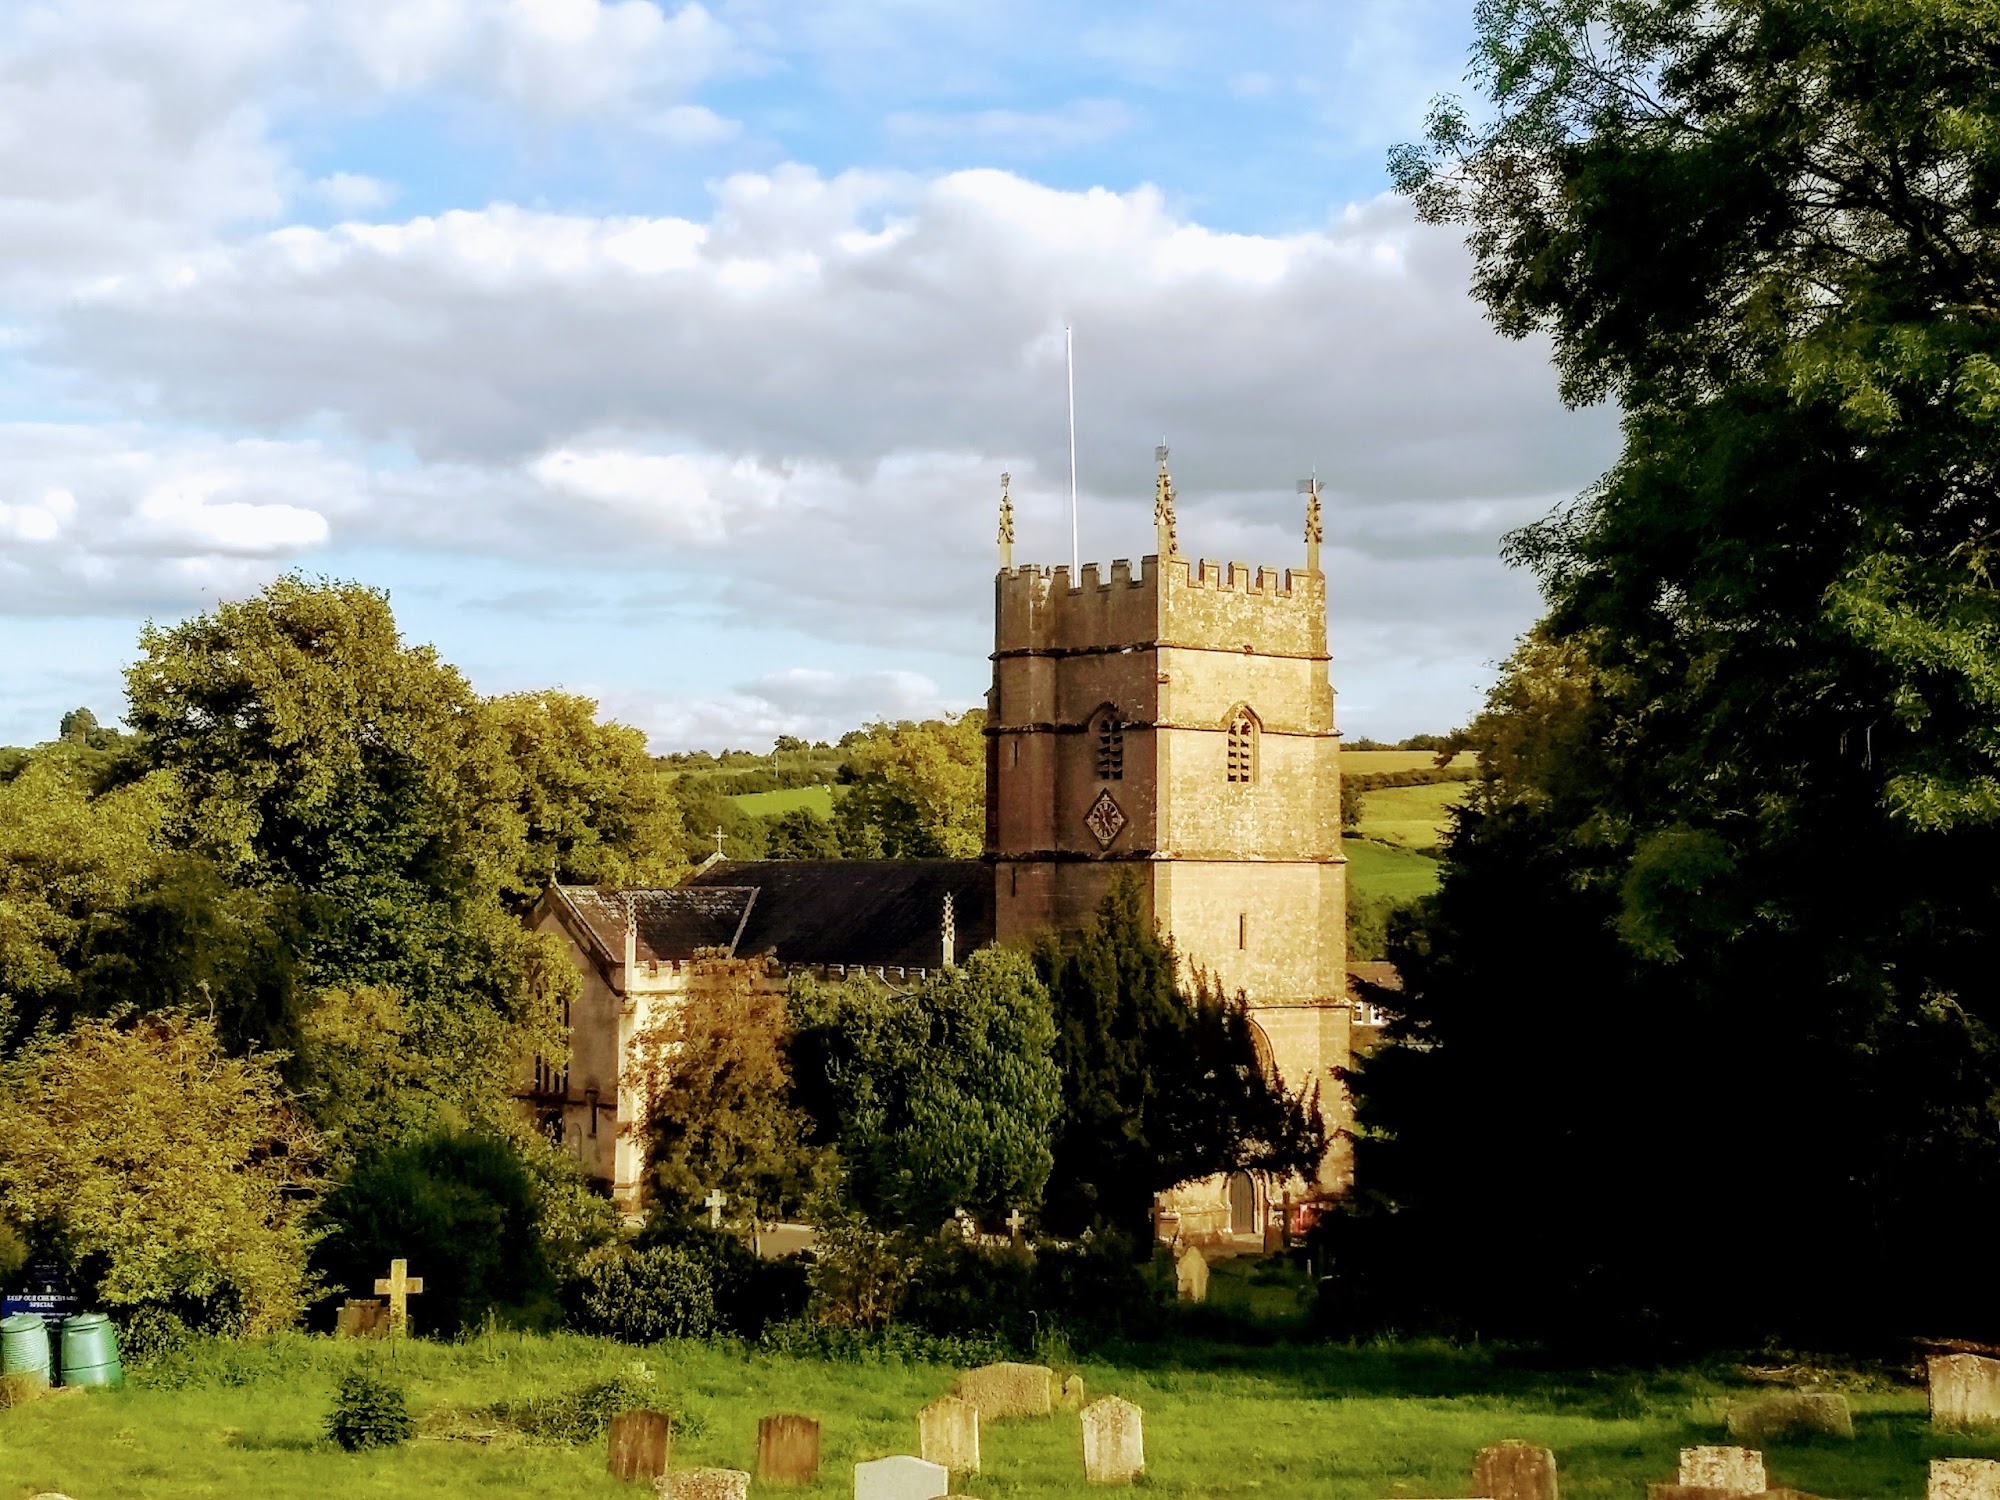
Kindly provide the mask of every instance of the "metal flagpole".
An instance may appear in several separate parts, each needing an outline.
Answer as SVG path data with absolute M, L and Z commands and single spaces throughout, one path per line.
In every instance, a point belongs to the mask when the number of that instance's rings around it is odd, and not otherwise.
M 1078 526 L 1078 506 L 1074 380 L 1073 339 L 1071 325 L 1065 324 L 1065 346 L 1068 399 L 1072 550 L 1072 587 L 1080 581 L 1080 556 Z

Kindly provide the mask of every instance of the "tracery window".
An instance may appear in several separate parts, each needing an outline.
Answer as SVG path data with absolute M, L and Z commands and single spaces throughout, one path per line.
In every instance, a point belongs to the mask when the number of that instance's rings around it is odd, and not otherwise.
M 1254 715 L 1246 708 L 1239 708 L 1232 715 L 1228 726 L 1227 757 L 1227 780 L 1232 783 L 1251 784 L 1257 780 L 1258 725 Z
M 1122 781 L 1124 744 L 1124 726 L 1113 713 L 1106 711 L 1097 720 L 1096 766 L 1098 779 L 1102 781 Z

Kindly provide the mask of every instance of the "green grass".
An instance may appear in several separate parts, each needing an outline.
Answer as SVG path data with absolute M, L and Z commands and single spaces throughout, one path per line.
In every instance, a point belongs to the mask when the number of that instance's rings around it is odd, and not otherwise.
M 0 1500 L 56 1489 L 80 1497 L 144 1495 L 150 1500 L 235 1496 L 336 1500 L 352 1497 L 636 1496 L 603 1475 L 603 1443 L 537 1448 L 496 1434 L 480 1408 L 609 1376 L 643 1356 L 701 1420 L 702 1431 L 675 1436 L 674 1464 L 752 1467 L 757 1418 L 776 1411 L 807 1411 L 824 1422 L 822 1476 L 803 1496 L 848 1496 L 856 1460 L 914 1449 L 916 1409 L 950 1388 L 955 1371 L 934 1364 L 833 1364 L 768 1355 L 727 1344 L 665 1344 L 641 1352 L 593 1339 L 496 1333 L 453 1344 L 414 1342 L 393 1350 L 295 1335 L 252 1346 L 208 1346 L 182 1388 L 134 1387 L 0 1411 Z M 1682 1445 L 1722 1441 L 1725 1400 L 1751 1389 L 1724 1369 L 1555 1373 L 1508 1361 L 1503 1351 L 1432 1344 L 1318 1345 L 1296 1341 L 1300 1290 L 1296 1275 L 1248 1260 L 1217 1263 L 1209 1307 L 1193 1311 L 1189 1328 L 1237 1326 L 1230 1340 L 1181 1339 L 1079 1364 L 1089 1395 L 1122 1394 L 1144 1408 L 1148 1493 L 1197 1500 L 1358 1500 L 1466 1494 L 1474 1451 L 1504 1437 L 1524 1438 L 1556 1449 L 1566 1500 L 1640 1500 L 1645 1481 L 1671 1477 Z M 1932 1436 L 1918 1389 L 1849 1375 L 1857 1440 L 1765 1450 L 1772 1483 L 1851 1500 L 1918 1500 L 1929 1456 L 2000 1456 L 2000 1437 Z M 982 1436 L 984 1472 L 961 1485 L 967 1495 L 1029 1499 L 1081 1494 L 1079 1418 L 1064 1412 L 1049 1420 L 994 1423 Z M 319 1435 L 338 1373 L 372 1360 L 407 1382 L 424 1433 L 403 1449 L 348 1455 Z
M 1407 849 L 1435 848 L 1442 840 L 1448 811 L 1467 793 L 1467 782 L 1372 789 L 1362 794 L 1362 817 L 1358 832 L 1365 838 Z
M 729 800 L 744 814 L 760 817 L 771 817 L 800 808 L 806 808 L 827 819 L 832 817 L 834 799 L 840 788 L 824 785 L 734 795 Z
M 1370 900 L 1385 897 L 1401 902 L 1415 899 L 1428 894 L 1437 887 L 1440 869 L 1438 861 L 1409 849 L 1348 837 L 1342 844 L 1348 862 L 1347 879 L 1350 898 Z
M 1343 749 L 1338 757 L 1344 774 L 1352 775 L 1433 768 L 1436 763 L 1435 752 L 1392 750 L 1371 751 Z M 1470 752 L 1461 752 L 1452 762 L 1453 766 L 1469 768 L 1476 764 L 1476 757 Z

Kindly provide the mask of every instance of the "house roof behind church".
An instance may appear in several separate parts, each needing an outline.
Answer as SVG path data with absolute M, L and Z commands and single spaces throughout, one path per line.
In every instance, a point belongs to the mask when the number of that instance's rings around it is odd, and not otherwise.
M 638 961 L 688 960 L 700 949 L 722 949 L 732 954 L 758 893 L 751 886 L 706 885 L 663 889 L 556 886 L 555 892 L 601 947 L 602 956 L 611 963 L 623 963 L 626 924 L 625 901 L 631 901 L 636 919 Z
M 994 901 L 992 868 L 978 860 L 840 860 L 836 861 L 717 861 L 700 870 L 678 889 L 754 888 L 757 894 L 736 951 L 739 958 L 769 953 L 785 964 L 936 968 L 941 962 L 941 927 L 945 895 L 953 896 L 956 955 L 961 959 L 994 939 Z

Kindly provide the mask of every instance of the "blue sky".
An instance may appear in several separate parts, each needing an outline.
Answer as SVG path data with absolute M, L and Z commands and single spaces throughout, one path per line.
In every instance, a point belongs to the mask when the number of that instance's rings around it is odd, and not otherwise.
M 1186 551 L 1282 566 L 1299 553 L 1296 478 L 1316 467 L 1327 489 L 1334 673 L 1348 733 L 1393 736 L 1461 721 L 1536 604 L 1531 583 L 1497 564 L 1498 536 L 1585 486 L 1613 452 L 1610 415 L 1562 411 L 1541 348 L 1497 339 L 1468 300 L 1463 249 L 1385 195 L 1384 154 L 1464 72 L 1470 0 L 1243 5 L 653 4 L 646 0 L 272 0 L 15 6 L 1 15 L 0 303 L 0 744 L 39 741 L 78 702 L 111 716 L 143 621 L 177 619 L 293 568 L 387 587 L 408 636 L 434 642 L 486 692 L 555 685 L 590 693 L 665 748 L 746 744 L 974 704 L 985 684 L 997 475 L 1014 473 L 1024 560 L 1067 555 L 1060 328 L 1075 323 L 1085 557 L 1134 556 L 1148 546 L 1152 444 L 1171 443 Z

